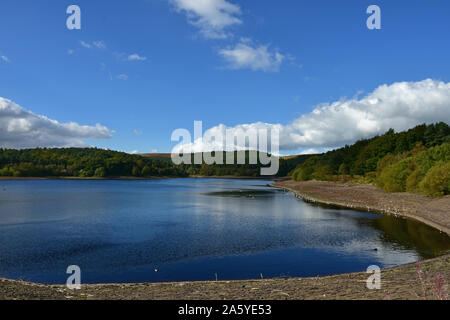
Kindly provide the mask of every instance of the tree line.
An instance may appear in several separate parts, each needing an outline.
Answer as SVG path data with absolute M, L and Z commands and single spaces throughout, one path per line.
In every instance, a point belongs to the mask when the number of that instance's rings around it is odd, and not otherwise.
M 361 140 L 352 145 L 328 152 L 321 155 L 310 157 L 289 174 L 296 181 L 316 180 L 337 181 L 351 181 L 371 183 L 375 184 L 387 192 L 412 192 L 435 196 L 450 194 L 450 128 L 444 121 L 436 124 L 427 125 L 423 124 L 404 132 L 397 133 L 392 129 L 382 135 L 369 139 Z
M 196 165 L 183 164 L 179 165 L 173 164 L 170 157 L 132 155 L 127 153 L 94 148 L 38 148 L 21 150 L 9 149 L 0 149 L 0 176 L 9 177 L 80 177 L 84 178 L 95 177 L 99 178 L 112 177 L 141 177 L 145 178 L 156 177 L 217 176 L 238 176 L 259 177 L 261 165 L 254 165 L 248 164 L 249 152 L 245 154 L 247 164 L 240 165 L 236 164 L 232 165 L 208 165 L 204 163 Z M 279 176 L 285 176 L 299 164 L 308 158 L 308 156 L 300 156 L 287 159 L 280 159 L 280 165 Z M 237 159 L 237 153 L 234 158 Z

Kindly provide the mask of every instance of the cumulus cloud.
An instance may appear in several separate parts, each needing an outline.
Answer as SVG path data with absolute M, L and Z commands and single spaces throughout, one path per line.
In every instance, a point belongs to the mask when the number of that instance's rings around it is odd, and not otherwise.
M 297 118 L 287 125 L 263 123 L 244 124 L 231 127 L 220 125 L 210 129 L 205 133 L 211 135 L 222 133 L 224 136 L 227 129 L 235 135 L 247 135 L 252 130 L 259 129 L 278 130 L 280 137 L 279 150 L 295 150 L 301 148 L 327 149 L 340 147 L 346 144 L 351 144 L 360 139 L 367 138 L 384 133 L 391 128 L 397 131 L 403 131 L 423 123 L 429 124 L 442 121 L 450 124 L 450 83 L 428 79 L 420 82 L 399 82 L 388 85 L 382 85 L 362 98 L 345 99 L 316 106 L 313 111 Z M 222 141 L 205 142 L 199 140 L 184 145 L 184 151 L 191 150 L 196 152 L 218 150 L 229 150 Z M 235 149 L 246 148 L 242 146 L 235 146 Z M 182 150 L 180 146 L 173 150 Z
M 219 55 L 223 57 L 228 63 L 229 68 L 236 69 L 250 69 L 255 71 L 278 72 L 281 64 L 286 57 L 277 51 L 270 52 L 268 45 L 262 45 L 256 46 L 248 39 L 241 39 L 241 41 L 233 47 L 220 50 Z
M 23 108 L 10 100 L 0 97 L 0 148 L 23 148 L 46 147 L 82 147 L 87 146 L 84 139 L 106 139 L 111 138 L 113 132 L 106 127 L 99 124 L 94 126 L 80 125 L 74 122 L 66 123 L 62 123 L 34 113 Z
M 141 56 L 137 54 L 132 54 L 127 57 L 128 62 L 129 61 L 143 61 L 147 60 L 147 58 L 143 56 Z
M 6 56 L 2 55 L 1 57 L 0 55 L 1 60 L 2 60 L 7 63 L 10 63 L 10 59 Z
M 199 28 L 201 33 L 208 38 L 226 38 L 229 34 L 224 30 L 228 27 L 241 24 L 243 22 L 237 17 L 242 14 L 239 6 L 226 0 L 170 0 L 177 11 L 185 13 L 190 23 Z
M 239 16 L 242 14 L 241 7 L 226 0 L 170 0 L 177 11 L 186 14 L 190 23 L 199 28 L 201 33 L 207 38 L 220 39 L 226 38 L 234 34 L 226 30 L 233 25 L 239 25 L 243 23 Z M 226 60 L 230 69 L 250 69 L 255 71 L 278 72 L 281 65 L 285 59 L 293 60 L 293 57 L 289 55 L 285 56 L 276 50 L 269 50 L 269 45 L 256 45 L 248 38 L 243 38 L 232 46 L 218 51 L 219 55 Z

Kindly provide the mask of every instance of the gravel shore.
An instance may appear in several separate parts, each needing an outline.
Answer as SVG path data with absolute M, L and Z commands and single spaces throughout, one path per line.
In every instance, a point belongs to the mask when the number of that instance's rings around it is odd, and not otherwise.
M 396 299 L 409 300 L 440 299 L 436 292 L 435 281 L 437 276 L 442 276 L 445 282 L 444 287 L 440 294 L 442 298 L 446 297 L 445 287 L 450 279 L 450 255 L 421 262 L 422 281 L 418 276 L 416 263 L 389 269 L 381 270 L 381 290 L 368 290 L 366 284 L 369 274 L 363 272 L 324 277 L 310 278 L 298 278 L 255 280 L 237 281 L 161 283 L 118 284 L 82 285 L 81 290 L 72 291 L 61 285 L 42 285 L 12 280 L 0 279 L 0 299 L 8 299 L 93 300 L 260 300 L 367 300 Z

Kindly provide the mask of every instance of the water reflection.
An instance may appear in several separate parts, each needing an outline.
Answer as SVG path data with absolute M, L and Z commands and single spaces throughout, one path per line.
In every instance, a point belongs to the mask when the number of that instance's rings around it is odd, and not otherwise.
M 424 224 L 411 220 L 391 217 L 384 215 L 377 219 L 370 222 L 373 227 L 382 231 L 381 237 L 384 242 L 390 242 L 395 243 L 403 248 L 416 250 L 422 258 L 432 258 L 445 253 L 450 250 L 450 246 L 449 237 L 445 234 Z
M 218 191 L 205 193 L 204 195 L 216 196 L 229 197 L 247 197 L 252 198 L 258 196 L 269 196 L 274 195 L 278 191 L 274 190 L 262 190 L 242 189 L 238 189 L 240 190 L 236 190 Z

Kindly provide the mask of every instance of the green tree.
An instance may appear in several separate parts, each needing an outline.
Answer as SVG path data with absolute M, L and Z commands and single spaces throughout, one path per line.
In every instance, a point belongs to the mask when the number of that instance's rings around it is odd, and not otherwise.
M 450 162 L 445 163 L 441 162 L 438 163 L 429 170 L 424 179 L 420 182 L 419 187 L 420 191 L 425 194 L 432 196 L 437 196 L 446 195 L 450 194 Z
M 104 167 L 100 167 L 96 169 L 94 175 L 96 177 L 105 177 L 106 175 L 106 171 Z

